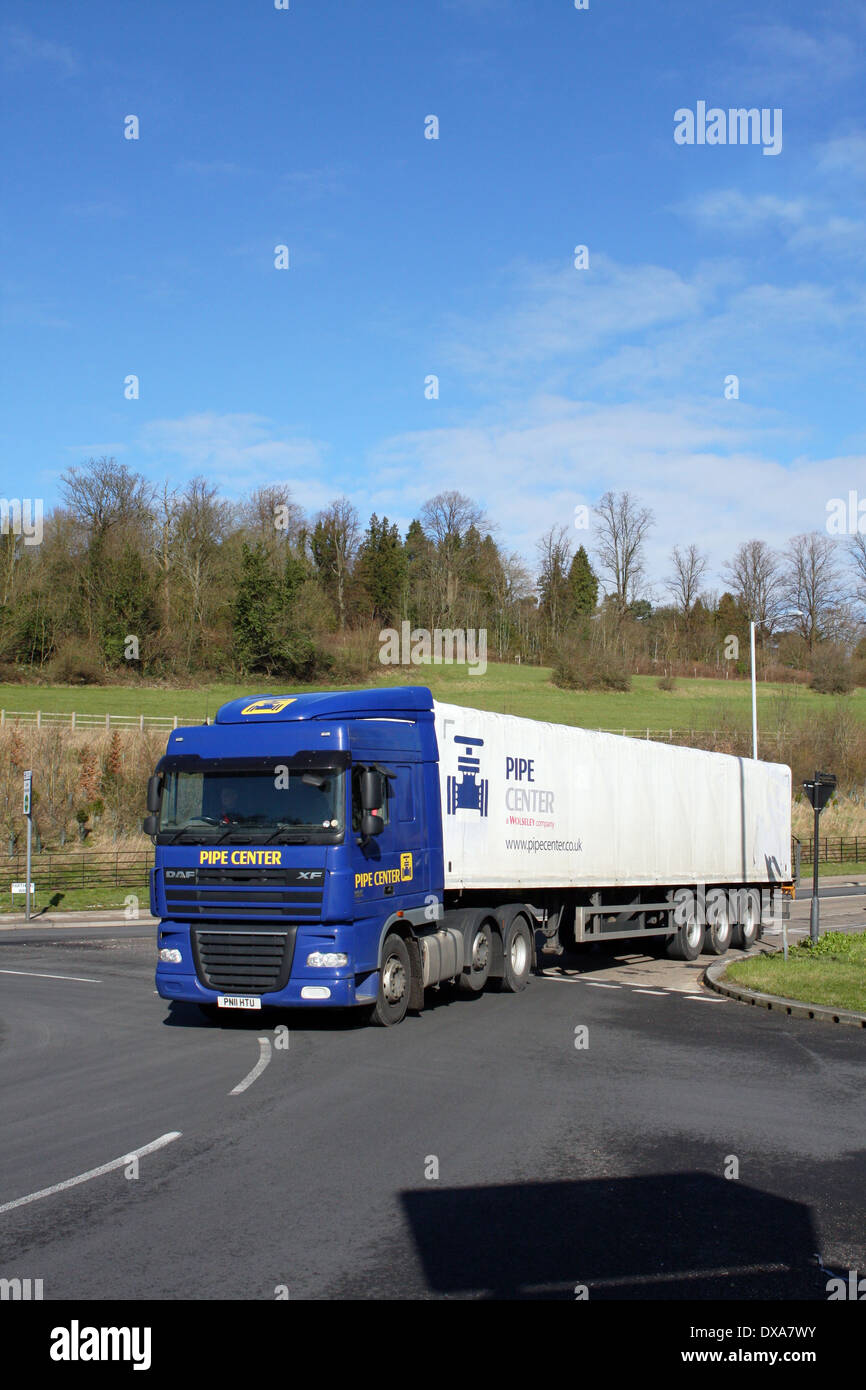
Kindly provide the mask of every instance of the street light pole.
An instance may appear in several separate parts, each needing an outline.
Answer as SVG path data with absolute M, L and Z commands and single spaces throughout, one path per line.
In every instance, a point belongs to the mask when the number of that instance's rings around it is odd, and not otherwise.
M 753 760 L 757 760 L 757 714 L 756 691 L 756 667 L 755 634 L 756 624 L 752 620 L 750 627 L 751 671 L 752 703 L 752 754 Z

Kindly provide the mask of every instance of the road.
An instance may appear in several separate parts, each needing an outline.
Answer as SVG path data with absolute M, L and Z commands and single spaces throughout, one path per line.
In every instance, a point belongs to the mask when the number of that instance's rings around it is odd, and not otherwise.
M 593 1299 L 825 1299 L 813 1256 L 835 1272 L 866 1268 L 863 1062 L 866 1039 L 859 1030 L 785 1018 L 723 999 L 700 986 L 701 968 L 629 953 L 551 959 L 522 995 L 445 999 L 393 1030 L 366 1029 L 326 1014 L 240 1017 L 214 1027 L 185 1006 L 168 1006 L 153 993 L 153 937 L 134 925 L 7 930 L 0 934 L 0 1058 L 3 1068 L 4 1122 L 0 1139 L 0 1277 L 43 1278 L 45 1299 L 273 1299 L 277 1292 L 311 1299 L 563 1298 L 586 1284 Z M 825 925 L 860 925 L 863 905 L 849 895 L 826 908 Z M 114 1163 L 114 1167 L 44 1196 L 34 1195 Z M 163 1145 L 134 1162 L 117 1162 L 157 1141 Z

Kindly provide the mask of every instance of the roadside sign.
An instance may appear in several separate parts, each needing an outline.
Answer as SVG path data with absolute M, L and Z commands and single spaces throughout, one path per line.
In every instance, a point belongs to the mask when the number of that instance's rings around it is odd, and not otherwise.
M 816 772 L 814 780 L 803 783 L 803 787 L 812 806 L 818 812 L 822 811 L 835 793 L 837 784 L 835 775 Z
M 11 887 L 11 893 L 13 896 L 17 894 L 26 894 L 27 890 L 27 884 L 25 880 L 20 882 L 12 882 Z M 31 896 L 35 894 L 36 891 L 35 884 L 31 882 L 30 887 Z
M 24 816 L 30 816 L 31 812 L 32 769 L 24 771 L 23 806 L 23 812 Z

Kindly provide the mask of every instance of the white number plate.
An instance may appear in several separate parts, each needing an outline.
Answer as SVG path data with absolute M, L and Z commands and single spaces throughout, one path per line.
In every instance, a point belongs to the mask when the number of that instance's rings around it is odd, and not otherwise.
M 257 997 L 247 996 L 219 996 L 217 1001 L 218 1007 L 222 1008 L 239 1009 L 249 1009 L 256 1010 L 261 1009 L 261 999 Z

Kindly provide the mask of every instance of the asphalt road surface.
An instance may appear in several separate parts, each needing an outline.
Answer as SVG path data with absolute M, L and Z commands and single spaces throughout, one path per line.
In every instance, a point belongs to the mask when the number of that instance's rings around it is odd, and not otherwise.
M 587 1285 L 592 1299 L 826 1299 L 815 1256 L 834 1274 L 866 1269 L 865 1031 L 778 1016 L 721 998 L 700 985 L 701 968 L 626 952 L 554 958 L 519 996 L 437 997 L 433 1007 L 392 1030 L 361 1028 L 328 1012 L 230 1017 L 215 1027 L 186 1006 L 170 1006 L 154 995 L 154 936 L 135 923 L 124 927 L 38 928 L 0 933 L 0 1004 L 3 1122 L 0 1138 L 0 1277 L 42 1278 L 45 1299 L 270 1299 L 285 1291 L 292 1299 L 574 1298 L 576 1286 Z M 825 910 L 824 925 L 862 926 L 863 903 L 850 895 Z M 809 907 L 796 906 L 792 931 L 803 931 Z

